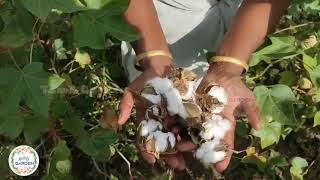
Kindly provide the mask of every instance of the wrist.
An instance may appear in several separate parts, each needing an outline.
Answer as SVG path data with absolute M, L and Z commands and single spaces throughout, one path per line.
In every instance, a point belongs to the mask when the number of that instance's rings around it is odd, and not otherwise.
M 244 69 L 244 68 L 238 65 L 230 63 L 218 62 L 220 63 L 211 63 L 209 68 L 208 70 L 208 74 L 215 82 L 219 84 L 224 84 L 222 83 L 228 81 L 231 79 L 237 78 L 241 78 L 241 74 L 243 73 Z
M 146 71 L 152 73 L 157 76 L 164 76 L 169 73 L 173 63 L 171 58 L 164 56 L 153 56 L 155 57 L 151 57 L 143 59 L 140 62 L 141 67 L 144 72 Z

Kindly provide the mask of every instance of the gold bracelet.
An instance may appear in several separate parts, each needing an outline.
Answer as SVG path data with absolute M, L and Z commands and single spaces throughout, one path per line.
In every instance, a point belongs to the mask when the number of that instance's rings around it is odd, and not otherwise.
M 225 62 L 234 64 L 238 65 L 242 67 L 246 70 L 246 73 L 249 69 L 249 68 L 248 64 L 243 61 L 232 57 L 224 56 L 215 56 L 211 58 L 210 61 L 211 62 L 215 63 L 216 62 Z
M 151 51 L 150 51 L 137 55 L 135 59 L 135 66 L 137 67 L 141 67 L 140 61 L 145 58 L 147 58 L 157 56 L 165 56 L 170 58 L 173 59 L 172 55 L 168 52 L 163 50 L 153 50 Z

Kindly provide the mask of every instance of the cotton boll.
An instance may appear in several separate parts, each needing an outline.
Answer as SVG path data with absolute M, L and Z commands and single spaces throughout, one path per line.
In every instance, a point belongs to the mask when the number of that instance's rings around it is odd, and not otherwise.
M 152 114 L 155 116 L 160 116 L 160 107 L 156 106 L 152 106 L 151 109 Z
M 167 109 L 169 113 L 171 116 L 175 115 L 179 113 L 179 109 L 181 109 L 182 101 L 182 99 L 178 90 L 174 88 L 172 88 L 164 94 L 165 97 L 167 101 Z
M 140 124 L 141 128 L 140 126 L 140 135 L 144 137 L 147 136 L 151 133 L 157 130 L 162 130 L 163 127 L 161 123 L 158 121 L 151 119 L 147 121 L 143 120 Z
M 171 148 L 173 148 L 174 147 L 176 143 L 176 139 L 173 133 L 169 132 L 166 134 L 168 134 L 168 138 Z
M 208 94 L 213 97 L 218 99 L 219 101 L 220 102 L 224 104 L 227 104 L 227 100 L 228 100 L 224 90 L 224 88 L 218 86 L 214 86 L 209 90 Z
M 143 97 L 152 103 L 152 104 L 161 105 L 161 96 L 159 95 L 146 94 L 142 93 L 141 96 Z
M 207 153 L 213 151 L 214 151 L 214 149 L 218 146 L 220 141 L 215 139 L 214 140 L 208 141 L 202 144 L 201 145 L 196 151 L 195 155 L 197 159 L 201 159 L 206 156 Z
M 194 98 L 194 91 L 195 93 L 194 86 L 195 82 L 193 81 L 188 81 L 188 89 L 187 93 L 183 96 L 182 97 L 183 100 L 190 100 Z
M 146 82 L 146 85 L 149 85 L 155 89 L 158 94 L 163 94 L 167 92 L 169 90 L 173 88 L 172 82 L 167 78 L 164 78 L 156 77 Z
M 202 159 L 199 159 L 206 165 L 208 165 L 216 163 L 225 159 L 226 155 L 226 152 L 222 151 L 208 151 L 205 156 L 206 157 L 202 157 Z
M 175 138 L 173 134 L 169 132 L 168 133 L 164 133 L 161 131 L 157 131 L 153 133 L 153 135 L 155 139 L 155 146 L 156 150 L 158 153 L 162 153 L 166 151 L 168 149 L 169 145 L 169 142 L 171 147 L 174 147 L 175 143 Z
M 212 119 L 208 120 L 202 124 L 203 129 L 200 133 L 200 135 L 203 139 L 208 140 L 212 139 L 213 138 L 222 139 L 225 135 L 228 130 L 230 130 L 231 126 L 231 122 L 229 120 L 225 119 L 224 119 L 220 116 L 216 115 L 212 115 Z

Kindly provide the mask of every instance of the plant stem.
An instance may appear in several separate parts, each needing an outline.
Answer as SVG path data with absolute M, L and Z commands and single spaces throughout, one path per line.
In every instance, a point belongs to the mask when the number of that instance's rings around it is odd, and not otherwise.
M 23 72 L 19 65 L 18 65 L 16 60 L 11 51 L 8 51 L 8 54 L 12 62 L 14 63 L 18 70 L 22 71 Z
M 269 64 L 265 69 L 263 72 L 256 76 L 251 79 L 253 80 L 257 79 L 261 77 L 266 73 L 267 73 L 268 70 L 275 64 L 279 62 L 283 61 L 283 59 L 279 59 L 279 60 L 274 61 Z
M 276 34 L 290 30 L 294 29 L 299 28 L 313 24 L 320 24 L 317 22 L 309 22 L 307 23 L 301 24 L 293 26 L 291 26 L 287 28 L 282 29 L 275 32 L 274 34 Z

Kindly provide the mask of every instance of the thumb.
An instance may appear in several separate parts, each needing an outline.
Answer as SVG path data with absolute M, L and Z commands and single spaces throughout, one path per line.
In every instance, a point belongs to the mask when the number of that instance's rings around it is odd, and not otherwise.
M 134 99 L 133 95 L 130 91 L 126 90 L 121 100 L 119 107 L 120 113 L 118 119 L 118 124 L 121 125 L 125 124 L 126 122 L 129 118 L 131 113 L 131 111 L 134 105 Z

